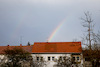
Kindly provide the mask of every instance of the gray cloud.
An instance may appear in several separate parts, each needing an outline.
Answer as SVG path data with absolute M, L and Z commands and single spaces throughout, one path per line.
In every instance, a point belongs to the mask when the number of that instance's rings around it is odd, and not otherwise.
M 22 35 L 22 42 L 25 46 L 29 40 L 32 44 L 36 41 L 46 41 L 51 34 L 52 32 L 62 20 L 66 17 L 67 17 L 66 21 L 60 29 L 55 36 L 52 41 L 73 41 L 73 39 L 78 38 L 76 39 L 81 40 L 82 33 L 83 33 L 85 29 L 81 26 L 81 20 L 78 18 L 83 17 L 84 17 L 84 12 L 86 11 L 90 11 L 92 14 L 93 20 L 94 18 L 94 23 L 96 23 L 95 29 L 96 33 L 100 27 L 100 22 L 99 24 L 100 18 L 99 20 L 100 14 L 100 7 L 99 9 L 100 4 L 100 0 L 0 0 L 0 45 L 8 45 L 6 44 L 15 45 L 19 45 L 20 43 L 20 38 Z

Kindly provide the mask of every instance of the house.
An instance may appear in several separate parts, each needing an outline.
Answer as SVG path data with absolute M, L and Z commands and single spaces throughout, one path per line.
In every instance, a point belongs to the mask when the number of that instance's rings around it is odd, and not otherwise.
M 7 56 L 5 54 L 4 50 L 11 49 L 15 49 L 16 48 L 20 49 L 21 48 L 26 51 L 30 53 L 32 52 L 33 45 L 32 47 L 32 45 L 30 46 L 22 46 L 20 43 L 20 46 L 8 46 L 10 45 L 6 46 L 0 46 L 0 66 L 1 67 L 1 65 L 7 62 L 8 60 Z M 29 61 L 28 63 L 24 61 L 22 62 L 21 60 L 20 63 L 23 67 L 29 67 L 30 65 Z
M 82 51 L 81 42 L 35 42 L 33 45 L 29 46 L 21 46 L 23 45 L 17 46 L 8 46 L 10 45 L 6 46 L 0 46 L 0 58 L 2 59 L 4 57 L 4 53 L 3 50 L 9 47 L 9 48 L 20 47 L 21 47 L 25 50 L 31 53 L 32 57 L 34 58 L 33 61 L 34 62 L 35 61 L 36 62 L 40 62 L 42 60 L 46 62 L 45 67 L 53 67 L 57 65 L 57 60 L 61 59 L 64 60 L 64 57 L 68 59 L 69 57 L 70 61 L 72 59 L 74 59 L 74 62 L 78 63 L 79 67 L 83 67 L 83 56 Z M 72 67 L 74 67 L 73 65 Z
M 45 67 L 54 67 L 54 65 L 56 65 L 55 59 L 56 60 L 60 59 L 59 58 L 63 59 L 63 57 L 70 58 L 70 59 L 74 59 L 74 61 L 78 63 L 80 66 L 81 67 L 83 66 L 83 58 L 82 51 L 81 42 L 35 42 L 33 46 L 32 53 L 32 57 L 34 58 L 35 56 L 35 61 L 40 61 L 41 59 L 46 61 L 47 62 L 47 66 Z

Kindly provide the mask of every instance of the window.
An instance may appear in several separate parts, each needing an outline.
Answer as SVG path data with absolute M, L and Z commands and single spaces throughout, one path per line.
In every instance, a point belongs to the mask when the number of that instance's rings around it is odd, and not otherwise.
M 43 57 L 40 57 L 40 61 L 43 61 Z
M 66 56 L 65 57 L 64 55 L 63 60 L 66 60 Z
M 77 57 L 77 60 L 79 60 L 79 57 Z
M 55 58 L 56 57 L 52 57 L 53 62 Z
M 39 61 L 39 57 L 37 57 L 37 61 Z
M 50 61 L 50 57 L 48 57 L 48 61 Z
M 39 61 L 43 61 L 43 57 L 39 56 L 41 57 L 36 57 L 36 60 Z
M 62 60 L 63 57 L 61 56 L 60 55 L 59 60 Z
M 75 57 L 71 58 L 74 60 L 72 61 L 75 61 Z

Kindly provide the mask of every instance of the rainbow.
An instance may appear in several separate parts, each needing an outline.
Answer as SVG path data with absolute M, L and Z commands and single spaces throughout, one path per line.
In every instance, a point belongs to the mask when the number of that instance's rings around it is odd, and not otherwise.
M 58 31 L 64 23 L 66 20 L 66 18 L 64 18 L 54 30 L 50 36 L 47 41 L 49 42 L 53 41 L 52 40 L 55 36 Z

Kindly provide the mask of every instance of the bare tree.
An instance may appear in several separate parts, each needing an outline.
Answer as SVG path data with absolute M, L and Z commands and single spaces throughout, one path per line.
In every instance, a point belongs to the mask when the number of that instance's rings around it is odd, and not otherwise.
M 83 50 L 83 53 L 84 57 L 88 57 L 89 61 L 92 63 L 92 67 L 99 67 L 100 61 L 99 63 L 100 59 L 100 56 L 99 58 L 100 54 L 100 48 L 98 48 L 98 44 L 100 43 L 100 38 L 99 34 L 97 34 L 93 32 L 93 28 L 94 26 L 93 21 L 91 17 L 91 14 L 89 12 L 85 12 L 85 14 L 84 12 L 85 18 L 81 18 L 82 21 L 83 19 L 83 25 L 82 26 L 87 28 L 87 36 L 86 34 L 85 38 L 83 38 L 85 45 L 88 46 L 87 49 Z
M 69 57 L 65 55 L 66 56 L 60 56 L 56 62 L 57 62 L 57 67 L 81 67 L 83 66 L 79 63 L 81 62 L 76 61 L 75 58 L 74 59 L 72 54 L 71 57 Z
M 91 49 L 92 40 L 93 40 L 92 36 L 91 36 L 93 33 L 93 26 L 94 28 L 92 17 L 91 19 L 91 14 L 88 12 L 84 12 L 85 18 L 81 18 L 82 21 L 83 19 L 83 22 L 82 26 L 87 28 L 87 31 L 88 33 L 85 38 L 82 38 L 88 42 L 89 43 L 85 44 L 86 45 Z
M 71 67 L 72 64 L 71 59 L 69 56 L 67 59 L 67 56 L 60 56 L 57 61 L 57 67 Z

